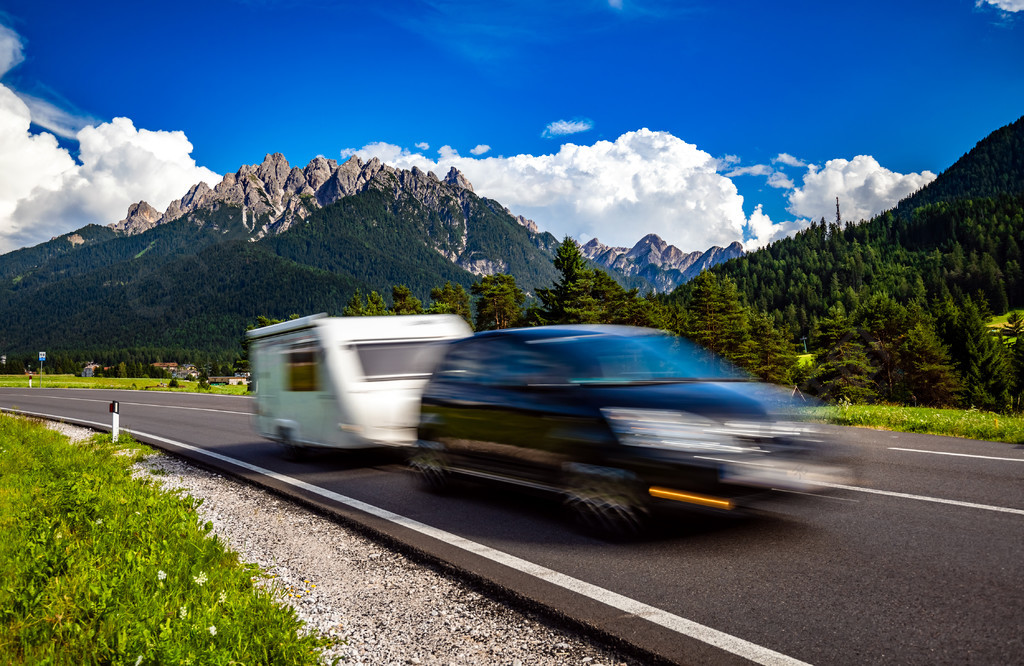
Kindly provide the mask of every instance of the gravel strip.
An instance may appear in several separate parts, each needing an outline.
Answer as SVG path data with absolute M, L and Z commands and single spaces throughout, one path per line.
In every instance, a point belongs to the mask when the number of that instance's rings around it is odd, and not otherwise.
M 200 468 L 168 455 L 155 453 L 136 465 L 136 473 L 150 476 L 168 490 L 180 489 L 203 501 L 199 511 L 202 520 L 213 522 L 213 531 L 244 560 L 258 565 L 268 576 L 264 584 L 277 591 L 282 602 L 294 608 L 309 630 L 346 641 L 324 653 L 325 664 L 338 657 L 348 664 L 416 664 L 441 665 L 498 664 L 516 666 L 583 664 L 590 666 L 631 666 L 639 662 L 608 650 L 579 635 L 561 629 L 532 614 L 515 611 L 451 577 L 416 562 L 314 512 L 258 488 Z M 54 422 L 49 426 L 76 440 L 88 438 L 92 431 Z

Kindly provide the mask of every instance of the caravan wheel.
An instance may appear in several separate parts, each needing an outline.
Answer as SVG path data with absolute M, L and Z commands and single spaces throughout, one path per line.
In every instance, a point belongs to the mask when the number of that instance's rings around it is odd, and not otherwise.
M 295 462 L 299 462 L 303 460 L 306 452 L 305 448 L 295 443 L 292 437 L 290 430 L 284 429 L 279 430 L 279 440 L 284 449 L 284 455 L 285 459 Z

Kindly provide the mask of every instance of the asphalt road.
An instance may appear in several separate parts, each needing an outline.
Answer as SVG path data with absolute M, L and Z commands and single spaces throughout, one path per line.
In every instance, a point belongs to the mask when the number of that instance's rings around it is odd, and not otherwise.
M 121 425 L 140 439 L 291 495 L 366 528 L 527 604 L 538 604 L 656 659 L 679 663 L 952 664 L 1024 664 L 1024 449 L 1009 444 L 843 428 L 832 428 L 857 476 L 851 483 L 816 496 L 790 495 L 755 515 L 727 520 L 697 516 L 661 527 L 639 543 L 612 544 L 578 534 L 559 514 L 558 503 L 487 486 L 468 487 L 444 496 L 425 492 L 395 454 L 323 452 L 298 463 L 284 460 L 278 447 L 251 431 L 249 398 L 175 393 L 42 389 L 0 389 L 0 407 L 101 427 L 110 425 L 109 402 L 119 400 Z

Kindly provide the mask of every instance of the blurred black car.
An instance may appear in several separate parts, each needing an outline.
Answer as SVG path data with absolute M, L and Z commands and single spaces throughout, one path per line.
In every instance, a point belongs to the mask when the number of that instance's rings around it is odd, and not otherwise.
M 818 462 L 819 443 L 806 425 L 779 420 L 778 409 L 786 406 L 781 389 L 753 381 L 729 363 L 684 340 L 648 329 L 610 326 L 552 326 L 486 332 L 450 343 L 445 357 L 424 390 L 418 434 L 418 449 L 410 461 L 430 487 L 444 487 L 455 475 L 508 483 L 558 494 L 582 523 L 608 536 L 637 533 L 652 512 L 665 505 L 727 511 L 745 506 L 772 489 L 805 489 L 832 471 Z

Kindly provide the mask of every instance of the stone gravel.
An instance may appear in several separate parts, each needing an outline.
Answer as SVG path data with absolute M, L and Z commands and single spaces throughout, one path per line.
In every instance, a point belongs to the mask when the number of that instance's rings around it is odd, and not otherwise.
M 553 625 L 538 615 L 516 611 L 445 573 L 419 563 L 317 513 L 254 486 L 197 467 L 160 452 L 147 457 L 136 466 L 136 474 L 149 476 L 169 490 L 179 489 L 203 501 L 199 511 L 202 520 L 213 523 L 213 531 L 244 561 L 256 564 L 268 575 L 262 583 L 274 591 L 282 603 L 293 607 L 308 630 L 343 641 L 323 652 L 323 663 L 399 665 L 403 664 L 448 665 L 497 664 L 515 666 L 579 664 L 590 666 L 633 666 L 638 661 L 607 649 L 574 632 Z M 51 425 L 75 439 L 91 436 L 92 432 L 64 424 Z

